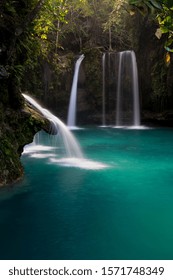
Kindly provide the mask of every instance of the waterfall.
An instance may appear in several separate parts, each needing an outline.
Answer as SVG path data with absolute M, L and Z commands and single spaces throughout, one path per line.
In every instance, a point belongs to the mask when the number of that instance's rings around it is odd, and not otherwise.
M 65 148 L 67 158 L 83 158 L 83 154 L 79 145 L 77 141 L 74 137 L 73 135 L 62 121 L 51 113 L 51 112 L 44 108 L 39 105 L 34 99 L 29 96 L 25 94 L 22 94 L 27 101 L 35 108 L 46 118 L 49 120 L 52 125 L 52 130 L 55 132 L 53 133 L 57 132 L 56 135 L 56 137 L 61 137 L 63 143 Z
M 131 54 L 132 66 L 132 71 L 133 87 L 133 100 L 134 104 L 133 105 L 134 109 L 133 120 L 133 125 L 136 126 L 140 126 L 140 115 L 139 94 L 138 77 L 138 73 L 136 59 L 135 53 L 132 50 Z
M 106 125 L 105 112 L 105 52 L 102 57 L 102 126 L 105 126 Z
M 136 59 L 134 51 L 124 51 L 119 53 L 118 79 L 117 83 L 116 104 L 116 125 L 117 127 L 122 126 L 140 126 L 140 115 L 139 96 L 138 79 L 138 75 Z
M 35 143 L 28 145 L 24 151 L 25 154 L 31 154 L 31 158 L 49 159 L 48 162 L 54 165 L 58 165 L 62 166 L 79 168 L 89 170 L 98 170 L 110 167 L 106 164 L 95 161 L 90 160 L 84 157 L 80 147 L 77 141 L 71 132 L 65 124 L 55 116 L 46 109 L 42 107 L 32 98 L 26 94 L 22 94 L 27 101 L 46 118 L 49 120 L 52 125 L 54 135 L 52 135 L 53 138 L 56 137 L 50 146 L 40 145 L 40 143 Z M 66 151 L 66 157 L 60 157 L 60 153 L 59 148 L 57 153 L 47 153 L 47 151 L 51 151 L 60 147 L 57 146 L 57 142 L 60 142 L 58 138 L 62 138 L 63 143 Z M 37 153 L 38 151 L 43 153 Z
M 76 125 L 76 107 L 77 93 L 77 89 L 78 79 L 79 71 L 81 63 L 84 58 L 84 55 L 81 55 L 76 62 L 75 67 L 74 75 L 72 85 L 70 97 L 70 99 L 68 113 L 67 125 L 70 127 L 75 127 Z
M 121 102 L 121 78 L 122 72 L 121 74 L 122 70 L 121 72 L 122 64 L 122 52 L 120 52 L 119 55 L 119 60 L 118 73 L 117 88 L 117 93 L 116 108 L 116 126 L 120 126 L 121 122 L 120 123 L 121 117 L 120 113 L 121 114 L 120 106 L 121 108 L 120 100 Z

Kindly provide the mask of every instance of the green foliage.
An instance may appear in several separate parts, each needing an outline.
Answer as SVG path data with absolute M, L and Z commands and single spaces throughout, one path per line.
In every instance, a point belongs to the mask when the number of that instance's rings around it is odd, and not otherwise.
M 0 3 L 0 35 L 1 39 L 0 44 L 0 63 L 3 67 L 8 73 L 7 81 L 6 85 L 8 93 L 9 99 L 11 99 L 11 105 L 15 95 L 16 101 L 20 99 L 20 89 L 21 81 L 25 71 L 26 65 L 32 64 L 29 57 L 32 57 L 32 62 L 38 53 L 37 52 L 38 49 L 36 40 L 34 38 L 33 34 L 34 28 L 33 30 L 34 25 L 33 21 L 37 14 L 39 12 L 44 1 L 42 0 L 38 0 L 24 1 L 26 0 L 16 1 L 7 0 Z M 7 91 L 4 88 L 3 92 Z M 19 101 L 18 104 L 21 102 Z
M 84 50 L 84 53 L 86 57 L 85 60 L 86 81 L 86 86 L 88 94 L 87 100 L 89 103 L 92 109 L 96 111 L 97 109 L 99 110 L 101 106 L 101 101 L 102 103 L 100 92 L 102 91 L 101 72 L 102 71 L 101 62 L 102 53 L 99 48 L 94 48 L 96 49 L 88 49 Z
M 170 6 L 170 3 L 167 4 L 169 4 L 168 6 L 164 5 L 162 10 L 158 15 L 157 17 L 162 34 L 166 34 L 166 37 L 167 39 L 165 43 L 165 49 L 168 51 L 173 52 L 173 3 L 171 8 Z
M 144 12 L 144 14 L 148 13 L 152 13 L 155 18 L 157 19 L 159 26 L 159 28 L 156 33 L 156 36 L 160 39 L 162 34 L 165 34 L 166 38 L 165 43 L 165 49 L 170 52 L 173 52 L 173 1 L 171 0 L 162 0 L 164 1 L 156 0 L 129 0 L 129 4 L 132 5 L 136 6 L 139 10 Z
M 71 38 L 71 47 L 78 45 L 78 51 L 80 51 L 84 48 L 88 47 L 89 48 L 98 46 L 102 46 L 107 49 L 114 49 L 118 47 L 119 42 L 129 42 L 129 33 L 125 25 L 126 21 L 129 17 L 129 14 L 127 10 L 127 0 L 116 0 L 118 1 L 110 0 L 73 0 L 71 1 L 67 1 L 68 8 L 68 12 L 66 17 L 67 23 L 66 25 L 62 24 L 61 26 L 63 35 L 61 38 L 63 47 L 66 48 L 65 38 Z

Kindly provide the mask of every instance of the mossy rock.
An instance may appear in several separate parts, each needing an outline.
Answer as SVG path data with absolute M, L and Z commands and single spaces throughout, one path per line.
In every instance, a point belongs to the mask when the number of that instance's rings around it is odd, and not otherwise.
M 16 111 L 10 108 L 5 108 L 2 106 L 0 106 L 0 128 L 1 126 L 0 133 L 0 186 L 5 186 L 3 185 L 11 184 L 22 178 L 23 174 L 23 168 L 20 161 L 20 157 L 22 152 L 25 145 L 32 142 L 34 136 L 39 130 L 43 129 L 49 131 L 49 122 L 42 116 L 37 112 L 25 105 L 22 110 L 18 110 Z

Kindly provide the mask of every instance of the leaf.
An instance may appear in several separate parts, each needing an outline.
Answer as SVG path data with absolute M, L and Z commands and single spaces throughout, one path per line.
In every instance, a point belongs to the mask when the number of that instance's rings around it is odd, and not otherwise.
M 159 40 L 161 38 L 162 34 L 162 32 L 160 28 L 158 28 L 155 33 L 155 35 Z
M 170 64 L 170 57 L 171 59 L 170 54 L 168 51 L 165 56 L 165 62 L 167 66 Z
M 171 49 L 168 47 L 163 47 L 169 52 L 173 52 L 173 49 Z
M 173 38 L 170 38 L 166 41 L 165 46 L 167 47 L 171 46 L 173 43 Z
M 158 2 L 160 1 L 153 0 L 148 1 L 150 2 L 153 7 L 158 9 L 162 9 L 162 5 Z
M 47 40 L 47 35 L 46 34 L 42 34 L 41 37 L 41 39 Z
M 152 11 L 150 12 L 154 12 L 155 8 L 153 4 L 152 5 L 152 1 L 148 1 L 146 4 L 146 6 Z
M 165 26 L 161 26 L 160 28 L 163 34 L 165 33 L 169 33 L 169 29 Z

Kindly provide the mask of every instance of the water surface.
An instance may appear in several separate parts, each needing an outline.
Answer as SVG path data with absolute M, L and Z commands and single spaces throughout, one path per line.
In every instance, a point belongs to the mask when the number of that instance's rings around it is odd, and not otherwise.
M 14 186 L 0 190 L 0 259 L 7 259 L 128 259 L 173 259 L 173 129 L 130 130 L 110 128 L 88 128 L 74 131 L 75 136 L 79 141 L 85 154 L 90 161 L 87 166 L 64 164 L 54 155 L 58 153 L 61 159 L 61 147 L 56 148 L 39 149 L 23 155 L 22 160 L 25 170 L 25 176 L 22 182 Z M 43 136 L 43 144 L 49 145 L 48 136 Z M 92 168 L 92 162 L 99 167 Z

